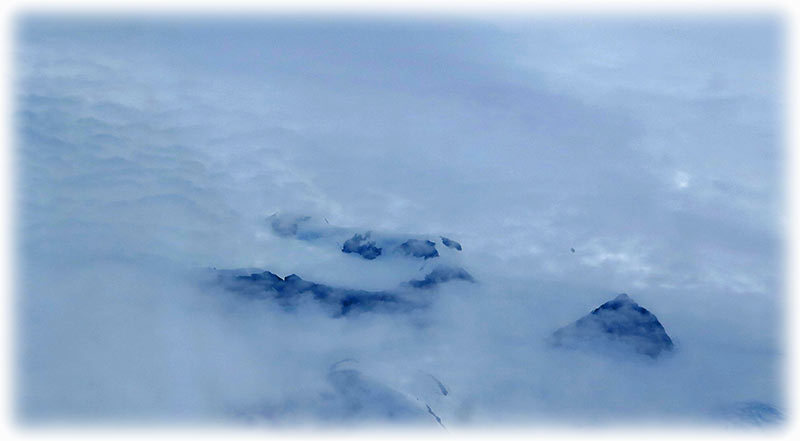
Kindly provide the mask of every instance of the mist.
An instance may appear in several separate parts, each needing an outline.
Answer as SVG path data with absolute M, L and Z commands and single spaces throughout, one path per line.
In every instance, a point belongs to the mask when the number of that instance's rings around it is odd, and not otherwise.
M 25 423 L 188 423 L 281 426 L 395 424 L 447 429 L 473 425 L 589 425 L 651 423 L 664 424 L 758 425 L 782 420 L 785 407 L 783 308 L 784 234 L 782 120 L 782 29 L 777 18 L 549 18 L 464 20 L 315 18 L 203 19 L 25 16 L 16 21 L 14 106 L 17 275 L 16 414 Z M 623 292 L 656 316 L 674 343 L 673 351 L 654 359 L 597 344 L 590 350 L 552 347 L 547 338 Z M 333 297 L 254 295 L 230 285 L 267 270 L 285 281 L 292 273 Z M 369 306 L 336 315 L 339 292 L 343 296 L 382 296 L 412 303 L 415 307 L 391 312 Z M 346 242 L 359 235 L 381 253 L 342 252 Z M 447 246 L 442 237 L 458 242 L 463 249 Z

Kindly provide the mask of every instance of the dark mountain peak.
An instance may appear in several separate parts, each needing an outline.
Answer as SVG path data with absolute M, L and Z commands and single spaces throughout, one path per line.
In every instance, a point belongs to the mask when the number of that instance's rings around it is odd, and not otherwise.
M 253 273 L 249 275 L 243 276 L 238 276 L 237 279 L 245 279 L 250 281 L 269 285 L 277 283 L 282 283 L 283 279 L 279 276 L 269 271 L 265 271 L 261 273 Z
M 283 279 L 287 282 L 296 282 L 303 281 L 303 279 L 297 275 L 295 274 L 291 274 L 287 276 Z
M 639 305 L 634 301 L 626 294 L 622 293 L 616 297 L 612 300 L 604 303 L 591 312 L 594 314 L 602 310 L 616 310 L 625 307 L 639 307 Z
M 269 271 L 266 271 L 261 274 L 262 278 L 269 280 L 276 281 L 283 281 L 283 279 L 279 276 Z
M 253 273 L 249 275 L 234 275 L 224 272 L 220 273 L 220 280 L 226 288 L 254 300 L 265 300 L 270 299 L 276 301 L 288 311 L 293 311 L 301 304 L 301 300 L 311 298 L 325 306 L 333 317 L 341 317 L 356 313 L 368 312 L 397 313 L 410 311 L 427 305 L 423 303 L 415 302 L 404 298 L 397 293 L 386 291 L 369 291 L 336 287 L 305 280 L 295 274 L 291 274 L 282 279 L 267 270 L 261 273 Z
M 621 294 L 612 300 L 604 303 L 587 315 L 581 318 L 572 324 L 559 329 L 552 334 L 551 341 L 555 346 L 600 348 L 605 347 L 605 343 L 610 343 L 616 347 L 628 349 L 655 358 L 663 352 L 673 349 L 673 342 L 655 315 L 635 302 L 627 294 Z

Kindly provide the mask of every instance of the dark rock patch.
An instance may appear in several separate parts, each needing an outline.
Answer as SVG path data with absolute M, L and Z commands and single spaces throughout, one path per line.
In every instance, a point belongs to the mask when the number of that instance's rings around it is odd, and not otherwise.
M 436 384 L 439 388 L 440 392 L 443 396 L 447 396 L 449 392 L 445 386 L 438 378 L 431 374 L 427 374 Z
M 462 251 L 462 247 L 460 243 L 451 239 L 447 238 L 443 236 L 440 236 L 442 241 L 442 242 L 446 247 L 455 249 L 459 251 Z
M 369 231 L 366 235 L 356 234 L 345 242 L 342 248 L 342 252 L 347 253 L 353 253 L 361 255 L 364 259 L 372 260 L 381 255 L 382 249 L 376 246 L 376 242 L 368 240 L 370 235 Z
M 640 306 L 624 293 L 614 299 L 601 305 L 590 313 L 571 324 L 555 331 L 551 337 L 551 345 L 567 347 L 588 347 L 597 349 L 606 344 L 643 354 L 653 358 L 657 357 L 665 351 L 673 350 L 673 343 L 663 327 L 656 317 L 646 309 Z
M 324 305 L 332 317 L 339 317 L 351 315 L 355 313 L 370 312 L 391 313 L 408 311 L 424 306 L 405 299 L 398 294 L 385 291 L 367 291 L 333 287 L 326 285 L 307 281 L 294 274 L 282 278 L 268 271 L 246 275 L 234 274 L 222 271 L 219 276 L 223 286 L 248 298 L 257 300 L 270 299 L 277 301 L 286 311 L 294 310 L 302 299 L 309 298 Z
M 442 428 L 446 428 L 442 422 L 441 418 L 432 410 L 430 406 L 426 404 L 427 411 Z
M 435 247 L 435 243 L 428 240 L 410 239 L 400 245 L 399 249 L 406 255 L 410 255 L 414 257 L 421 257 L 425 259 L 437 257 L 439 256 L 439 254 Z
M 470 282 L 474 282 L 474 278 L 464 269 L 444 266 L 439 266 L 433 270 L 421 280 L 412 280 L 407 283 L 412 287 L 419 289 L 427 289 L 435 287 L 439 284 L 454 280 L 462 280 Z

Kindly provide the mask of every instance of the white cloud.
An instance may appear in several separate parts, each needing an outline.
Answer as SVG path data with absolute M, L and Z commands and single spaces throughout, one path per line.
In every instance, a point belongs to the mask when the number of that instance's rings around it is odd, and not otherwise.
M 781 217 L 778 60 L 775 26 L 769 21 L 664 24 L 597 22 L 592 25 L 563 22 L 517 28 L 500 23 L 457 23 L 443 27 L 420 23 L 200 22 L 99 23 L 42 19 L 22 22 L 17 51 L 17 128 L 20 186 L 21 359 L 28 368 L 21 380 L 22 412 L 32 417 L 226 418 L 260 413 L 285 421 L 326 421 L 348 402 L 325 377 L 332 362 L 355 357 L 364 378 L 381 383 L 379 396 L 425 395 L 445 424 L 560 418 L 614 420 L 711 415 L 716 407 L 751 399 L 782 405 L 779 342 Z M 330 225 L 392 236 L 444 235 L 462 243 L 463 253 L 437 246 L 442 256 L 466 268 L 479 283 L 441 287 L 430 309 L 415 316 L 370 316 L 336 321 L 311 302 L 290 315 L 268 302 L 249 305 L 206 280 L 205 268 L 262 268 L 336 286 L 380 291 L 425 274 L 422 263 L 397 257 L 369 261 L 341 253 L 337 237 L 300 241 L 271 234 L 265 218 L 275 212 L 309 215 Z M 679 348 L 673 357 L 656 366 L 547 349 L 545 336 L 624 290 L 659 317 Z M 435 375 L 453 392 L 445 401 L 419 377 L 420 370 Z
M 688 188 L 691 182 L 691 178 L 689 174 L 685 172 L 681 171 L 677 171 L 674 178 L 675 184 L 677 188 L 682 190 Z

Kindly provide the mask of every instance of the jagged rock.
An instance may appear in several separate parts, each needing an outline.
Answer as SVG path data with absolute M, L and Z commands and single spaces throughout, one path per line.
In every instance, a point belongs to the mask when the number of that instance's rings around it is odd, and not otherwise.
M 370 234 L 369 232 L 364 235 L 356 234 L 345 242 L 342 248 L 342 252 L 347 253 L 355 253 L 361 255 L 364 259 L 372 260 L 381 255 L 382 249 L 376 246 L 376 242 L 368 240 Z
M 221 272 L 220 277 L 228 289 L 254 299 L 273 299 L 277 301 L 287 310 L 293 310 L 304 296 L 310 297 L 326 306 L 332 316 L 339 317 L 358 312 L 383 312 L 387 313 L 405 311 L 423 306 L 404 299 L 400 295 L 385 291 L 369 291 L 339 288 L 307 281 L 294 274 L 282 278 L 268 271 L 263 272 L 230 277 L 227 272 Z
M 461 252 L 462 248 L 462 247 L 460 243 L 451 239 L 447 238 L 443 236 L 440 236 L 443 244 L 449 248 L 453 248 Z
M 646 309 L 640 306 L 625 294 L 621 294 L 613 300 L 605 303 L 577 321 L 554 332 L 551 337 L 551 344 L 557 346 L 598 348 L 610 343 L 616 347 L 629 349 L 656 359 L 663 351 L 670 351 L 673 347 L 673 343 L 661 324 L 655 316 Z
M 409 282 L 409 285 L 415 288 L 422 289 L 426 289 L 431 288 L 441 283 L 447 282 L 451 280 L 462 280 L 472 282 L 474 282 L 474 278 L 465 270 L 462 268 L 456 268 L 443 266 L 439 266 L 433 270 L 421 280 L 413 280 Z
M 286 310 L 294 310 L 303 298 L 310 298 L 323 304 L 334 317 L 346 316 L 353 313 L 368 312 L 391 313 L 412 311 L 429 305 L 430 299 L 425 296 L 416 295 L 408 288 L 419 289 L 426 289 L 451 280 L 462 280 L 474 282 L 473 277 L 462 268 L 437 267 L 421 280 L 413 280 L 398 286 L 396 290 L 371 291 L 334 287 L 305 280 L 293 273 L 283 278 L 269 271 L 253 272 L 242 270 L 217 270 L 217 279 L 225 288 L 249 298 L 258 300 L 271 299 L 277 302 Z
M 439 256 L 439 254 L 435 247 L 435 243 L 428 240 L 410 239 L 400 245 L 400 249 L 404 254 L 416 257 L 422 257 L 425 259 L 437 257 Z
M 445 386 L 438 378 L 431 374 L 427 374 L 436 384 L 440 392 L 443 396 L 447 396 L 449 392 Z
M 426 407 L 427 411 L 442 428 L 446 428 L 445 427 L 440 417 L 431 409 L 430 405 L 426 404 Z

